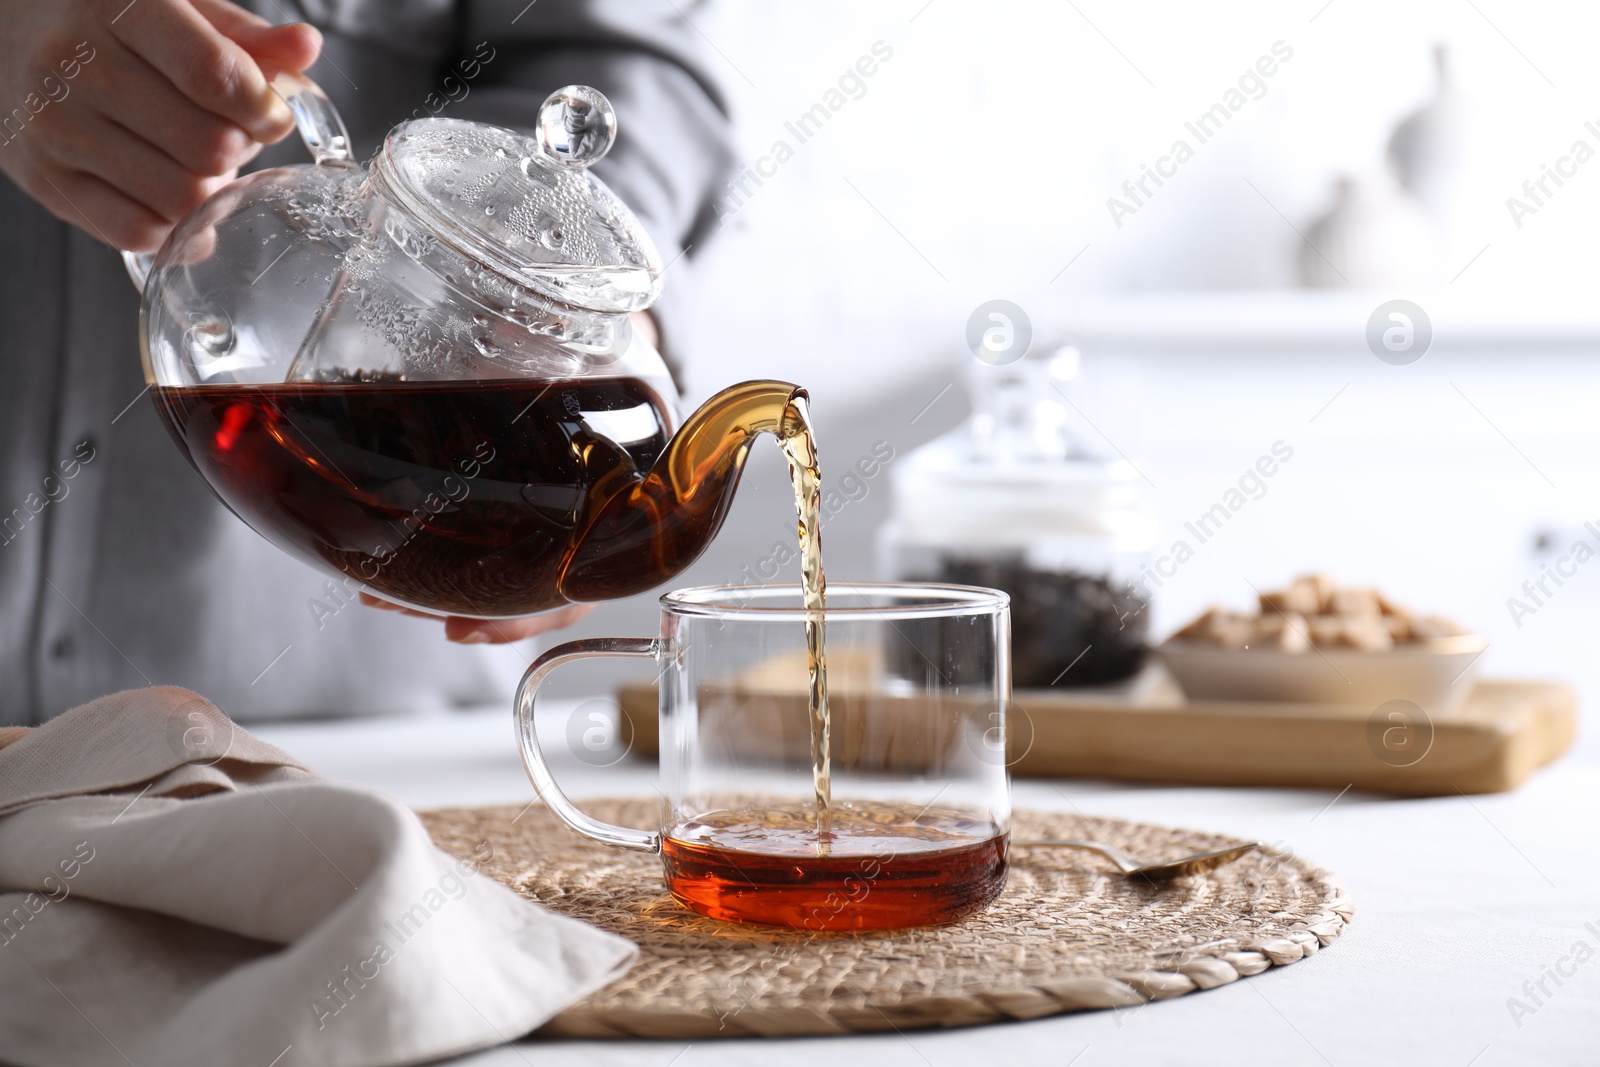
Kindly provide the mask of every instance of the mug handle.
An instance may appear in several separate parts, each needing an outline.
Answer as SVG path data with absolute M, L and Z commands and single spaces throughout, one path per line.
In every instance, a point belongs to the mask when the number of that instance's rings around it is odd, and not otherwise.
M 534 711 L 536 690 L 558 666 L 571 661 L 608 656 L 659 659 L 665 646 L 661 640 L 641 638 L 592 638 L 564 643 L 545 652 L 528 668 L 518 687 L 515 710 L 521 756 L 525 769 L 539 796 L 559 819 L 578 832 L 609 845 L 654 853 L 660 850 L 661 836 L 659 832 L 624 827 L 596 820 L 579 810 L 562 792 L 545 761 L 536 735 Z
M 324 92 L 313 82 L 302 74 L 291 72 L 279 72 L 268 85 L 290 109 L 303 143 L 318 165 L 345 166 L 355 164 L 349 135 L 340 115 Z M 122 256 L 126 268 L 136 288 L 143 293 L 155 256 L 148 253 L 134 253 L 123 251 Z

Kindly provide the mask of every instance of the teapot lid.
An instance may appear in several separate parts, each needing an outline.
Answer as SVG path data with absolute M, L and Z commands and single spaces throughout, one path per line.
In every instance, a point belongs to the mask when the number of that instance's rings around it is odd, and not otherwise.
M 660 256 L 636 216 L 587 168 L 606 154 L 616 136 L 616 116 L 606 96 L 587 86 L 568 86 L 553 93 L 541 107 L 536 137 L 488 124 L 441 118 L 405 121 L 389 134 L 372 168 L 387 193 L 441 240 L 509 279 L 554 299 L 592 311 L 622 313 L 647 308 L 661 294 L 663 267 Z

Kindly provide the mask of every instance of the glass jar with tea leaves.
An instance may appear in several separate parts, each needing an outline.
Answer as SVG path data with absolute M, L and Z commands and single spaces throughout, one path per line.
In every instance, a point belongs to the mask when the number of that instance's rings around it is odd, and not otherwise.
M 1149 510 L 1146 480 L 1129 460 L 1095 455 L 1074 428 L 1083 422 L 1067 396 L 1081 364 L 1076 348 L 1062 348 L 1000 366 L 975 361 L 968 379 L 975 411 L 966 423 L 897 462 L 892 479 L 891 517 L 878 538 L 879 571 L 888 579 L 955 583 L 996 588 L 1011 594 L 1014 684 L 1020 688 L 1084 686 L 1114 682 L 1135 675 L 1144 663 L 1149 622 L 1148 587 L 1139 583 L 1159 532 Z

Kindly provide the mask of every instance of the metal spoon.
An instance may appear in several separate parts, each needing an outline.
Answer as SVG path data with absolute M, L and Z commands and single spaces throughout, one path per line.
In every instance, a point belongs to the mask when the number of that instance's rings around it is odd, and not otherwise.
M 1260 842 L 1252 842 L 1163 862 L 1153 862 L 1132 857 L 1111 845 L 1081 840 L 1012 841 L 1012 847 L 1051 847 L 1070 848 L 1093 851 L 1110 860 L 1124 875 L 1145 877 L 1152 879 L 1168 879 L 1180 876 L 1202 873 L 1221 867 L 1261 847 Z

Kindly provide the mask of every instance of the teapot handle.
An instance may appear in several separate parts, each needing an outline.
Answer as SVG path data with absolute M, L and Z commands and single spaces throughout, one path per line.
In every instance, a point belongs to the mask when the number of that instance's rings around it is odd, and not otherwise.
M 271 87 L 291 110 L 303 142 L 317 164 L 354 164 L 349 135 L 340 115 L 320 87 L 300 73 L 282 72 L 272 79 Z
M 301 73 L 281 72 L 270 81 L 270 87 L 290 109 L 303 142 L 318 165 L 349 165 L 354 163 L 349 134 L 339 114 L 321 88 Z M 150 253 L 134 253 L 123 251 L 122 256 L 126 268 L 136 288 L 142 293 L 155 258 Z

